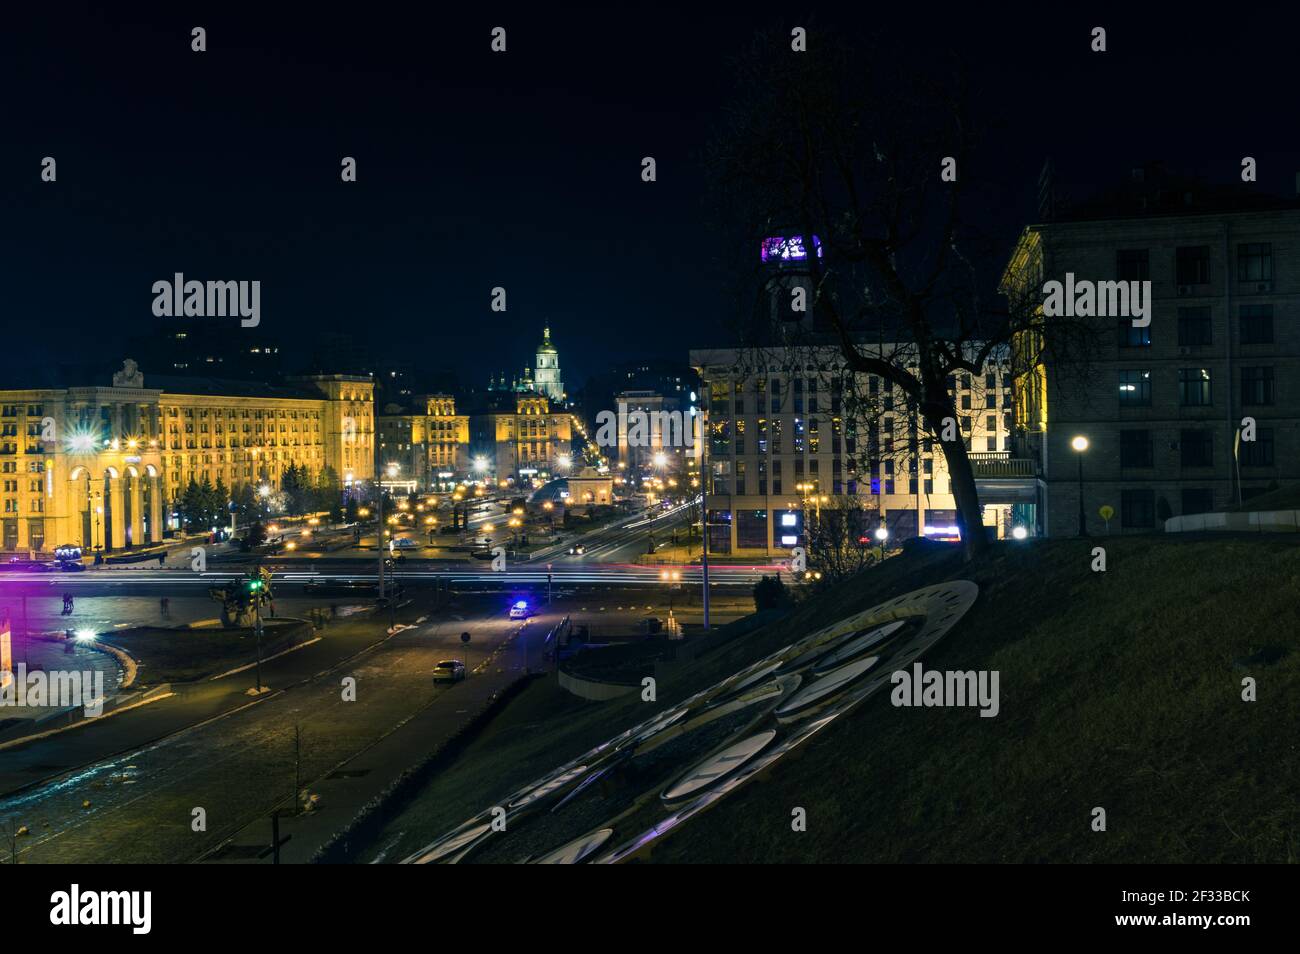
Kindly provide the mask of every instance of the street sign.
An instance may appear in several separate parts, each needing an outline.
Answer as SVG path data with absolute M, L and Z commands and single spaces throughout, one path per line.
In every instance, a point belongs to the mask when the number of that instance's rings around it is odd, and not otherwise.
M 461 638 L 462 643 L 469 643 L 471 639 L 470 632 L 462 632 L 460 639 Z

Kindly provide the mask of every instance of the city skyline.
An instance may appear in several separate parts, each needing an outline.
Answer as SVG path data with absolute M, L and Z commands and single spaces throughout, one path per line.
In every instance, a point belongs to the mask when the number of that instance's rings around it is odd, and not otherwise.
M 479 929 L 480 905 L 433 904 L 423 864 L 723 865 L 745 887 L 778 865 L 890 865 L 872 909 L 933 943 L 984 932 L 1011 941 L 1185 927 L 1240 944 L 1289 927 L 1280 872 L 1300 856 L 1295 810 L 1300 530 L 1300 136 L 1287 121 L 1296 16 L 1275 10 L 868 7 L 775 4 L 450 8 L 137 5 L 104 9 L 77 1 L 8 11 L 0 39 L 0 267 L 6 273 L 0 370 L 0 846 L 17 927 L 186 942 L 256 937 L 230 887 L 247 880 L 261 918 L 293 918 L 293 939 L 338 946 L 354 928 Z M 591 929 L 591 913 L 633 925 L 626 901 L 559 899 L 545 923 Z M 642 899 L 637 924 L 672 946 L 698 935 Z M 277 865 L 363 864 L 351 878 L 277 874 Z M 785 907 L 713 918 L 734 928 L 792 920 Z M 813 921 L 841 898 L 818 884 Z

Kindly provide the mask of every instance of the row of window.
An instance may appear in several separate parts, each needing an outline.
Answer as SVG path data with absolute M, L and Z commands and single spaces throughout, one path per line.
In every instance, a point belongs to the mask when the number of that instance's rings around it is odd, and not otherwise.
M 1242 406 L 1270 406 L 1276 403 L 1275 373 L 1273 366 L 1244 366 L 1240 369 L 1239 388 L 1239 400 Z M 1212 370 L 1204 368 L 1178 368 L 1178 405 L 1185 407 L 1211 406 L 1214 402 Z M 1118 371 L 1118 402 L 1120 407 L 1146 407 L 1152 405 L 1153 389 L 1153 372 L 1148 369 L 1131 369 Z
M 1211 283 L 1211 246 L 1207 245 L 1179 246 L 1175 250 L 1174 270 L 1175 284 L 1182 286 L 1204 285 Z M 1236 248 L 1237 280 L 1244 283 L 1272 282 L 1273 278 L 1273 252 L 1271 243 L 1239 243 Z M 1150 257 L 1148 249 L 1123 249 L 1116 252 L 1116 275 L 1120 281 L 1150 281 Z
M 1178 448 L 1180 465 L 1185 468 L 1210 468 L 1214 466 L 1213 440 L 1211 431 L 1200 429 L 1184 429 L 1179 432 Z M 1125 468 L 1154 468 L 1154 445 L 1153 432 L 1146 429 L 1122 429 L 1120 433 L 1120 467 Z M 1274 429 L 1270 427 L 1258 427 L 1253 440 L 1241 440 L 1237 457 L 1241 467 L 1270 467 L 1274 465 Z
M 1273 304 L 1244 304 L 1239 307 L 1238 343 L 1242 345 L 1272 344 L 1274 340 Z M 1177 345 L 1181 347 L 1198 347 L 1213 345 L 1212 315 L 1210 306 L 1177 308 Z M 1135 327 L 1129 317 L 1118 321 L 1118 339 L 1121 348 L 1143 348 L 1151 346 L 1154 322 L 1143 327 Z
M 716 414 L 746 414 L 748 407 L 754 413 L 770 412 L 815 413 L 826 410 L 821 403 L 816 379 L 809 379 L 805 388 L 804 378 L 795 378 L 784 388 L 782 379 L 774 378 L 769 383 L 767 379 L 759 379 L 755 385 L 753 399 L 748 401 L 741 382 L 713 381 L 710 385 L 710 409 Z M 873 402 L 880 399 L 885 410 L 893 410 L 896 400 L 903 401 L 901 389 L 891 386 L 886 387 L 881 398 L 881 378 L 871 374 L 868 378 L 868 399 Z M 960 392 L 961 407 L 971 409 L 975 400 L 971 391 L 976 383 L 973 375 L 964 372 L 948 376 L 949 392 Z M 989 372 L 984 377 L 983 407 L 997 407 L 998 372 Z M 844 383 L 835 378 L 831 383 L 829 413 L 841 413 L 844 403 Z M 1010 390 L 1003 392 L 1002 407 L 1010 407 Z

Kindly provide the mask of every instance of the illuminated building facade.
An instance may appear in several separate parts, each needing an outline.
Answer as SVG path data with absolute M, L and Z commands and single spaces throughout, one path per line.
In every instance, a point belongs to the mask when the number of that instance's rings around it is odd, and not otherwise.
M 710 552 L 743 556 L 788 556 L 792 548 L 805 544 L 804 523 L 819 506 L 851 507 L 860 512 L 866 534 L 883 525 L 895 540 L 919 535 L 946 537 L 955 533 L 956 507 L 940 442 L 909 407 L 902 391 L 876 375 L 855 375 L 846 369 L 839 347 L 801 348 L 794 362 L 778 350 L 724 349 L 691 351 L 691 361 L 703 382 Z M 1035 498 L 1031 479 L 1014 477 L 1010 461 L 1011 389 L 1006 366 L 1000 361 L 982 378 L 963 373 L 950 377 L 959 431 L 975 466 L 985 522 L 999 536 L 1011 533 L 1016 500 Z M 896 354 L 902 345 L 860 346 L 865 353 Z
M 128 359 L 109 386 L 0 390 L 0 501 L 0 547 L 9 552 L 48 552 L 63 544 L 114 551 L 160 542 L 171 521 L 172 507 L 191 481 L 278 488 L 283 471 L 292 463 L 314 474 L 332 466 L 344 485 L 373 477 L 373 388 L 369 378 L 319 374 L 274 386 L 257 382 L 145 375 Z
M 569 413 L 553 408 L 547 397 L 531 393 L 489 392 L 483 404 L 469 415 L 470 441 L 470 472 L 473 477 L 511 481 L 518 485 L 527 485 L 534 481 L 567 476 L 572 463 L 572 419 Z
M 558 353 L 551 340 L 549 327 L 544 328 L 543 340 L 537 349 L 532 385 L 535 391 L 549 398 L 557 404 L 563 402 L 566 396 L 561 376 Z
M 420 398 L 420 413 L 386 413 L 379 416 L 380 455 L 384 464 L 398 464 L 399 475 L 415 480 L 418 487 L 427 491 L 447 491 L 458 481 L 470 476 L 469 445 L 469 416 L 456 413 L 455 399 L 452 395 L 438 394 Z

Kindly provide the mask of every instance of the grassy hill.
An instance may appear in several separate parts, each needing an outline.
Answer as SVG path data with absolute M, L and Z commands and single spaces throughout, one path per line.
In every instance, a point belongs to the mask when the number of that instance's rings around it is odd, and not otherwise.
M 947 579 L 971 579 L 982 587 L 977 604 L 925 661 L 927 668 L 999 670 L 1002 708 L 997 718 L 980 718 L 976 709 L 897 709 L 884 691 L 812 739 L 802 750 L 660 843 L 651 860 L 678 862 L 902 861 L 1129 862 L 1295 861 L 1300 849 L 1296 800 L 1300 673 L 1300 549 L 1283 539 L 1175 540 L 1155 536 L 1001 544 L 975 564 L 963 565 L 951 550 L 927 548 L 890 560 L 763 626 L 725 628 L 712 638 L 717 647 L 676 670 L 660 670 L 659 710 L 814 629 L 910 589 Z M 388 827 L 386 857 L 400 857 L 544 772 L 651 714 L 638 698 L 600 705 L 569 698 L 549 679 L 530 687 Z M 1284 651 L 1274 663 L 1233 664 L 1269 646 Z M 1258 702 L 1241 702 L 1241 679 L 1249 674 L 1258 682 Z M 793 833 L 789 821 L 794 807 L 807 809 L 808 831 Z M 1107 572 L 1093 572 L 1091 547 L 1107 549 Z M 1107 810 L 1107 832 L 1090 830 L 1093 807 Z

